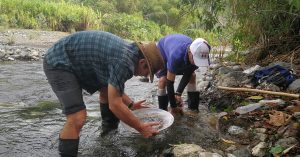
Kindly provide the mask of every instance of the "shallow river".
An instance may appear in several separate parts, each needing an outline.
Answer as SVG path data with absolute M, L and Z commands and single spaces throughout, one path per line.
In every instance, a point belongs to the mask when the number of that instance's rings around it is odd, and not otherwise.
M 34 156 L 49 157 L 58 156 L 57 148 L 58 144 L 58 134 L 63 124 L 65 119 L 61 113 L 60 106 L 47 81 L 43 72 L 41 62 L 12 62 L 8 63 L 0 63 L 0 157 L 23 157 Z M 192 143 L 198 144 L 204 148 L 209 150 L 217 147 L 217 134 L 206 122 L 209 114 L 205 106 L 200 105 L 200 113 L 194 116 L 186 114 L 181 117 L 176 117 L 175 121 L 171 127 L 163 131 L 158 135 L 152 138 L 146 139 L 137 134 L 129 132 L 120 125 L 119 130 L 104 137 L 100 137 L 101 125 L 101 120 L 98 101 L 98 95 L 96 92 L 93 96 L 85 95 L 84 99 L 87 106 L 88 114 L 88 120 L 81 133 L 79 151 L 79 156 L 125 157 L 144 156 L 158 156 L 165 149 L 175 144 Z M 135 100 L 139 100 L 146 99 L 148 104 L 152 107 L 157 107 L 156 88 L 157 80 L 155 79 L 154 83 L 148 83 L 140 82 L 138 78 L 134 77 L 126 83 L 126 93 Z M 183 98 L 186 99 L 186 94 Z

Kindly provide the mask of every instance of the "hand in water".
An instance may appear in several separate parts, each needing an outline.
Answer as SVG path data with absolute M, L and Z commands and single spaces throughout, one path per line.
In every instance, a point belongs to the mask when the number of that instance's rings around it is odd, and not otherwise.
M 176 103 L 178 107 L 183 107 L 183 102 L 181 96 L 175 95 Z
M 143 123 L 141 129 L 141 131 L 139 131 L 145 138 L 149 138 L 149 137 L 157 135 L 157 134 L 160 132 L 152 127 L 160 124 L 160 122 L 146 122 L 148 123 Z
M 145 104 L 144 102 L 147 100 L 140 100 L 142 101 L 138 101 L 133 104 L 132 109 L 133 110 L 135 110 L 143 108 L 150 108 L 146 105 Z
M 184 114 L 183 111 L 182 107 L 174 107 L 176 108 L 171 108 L 171 114 L 174 116 L 179 115 L 183 115 Z

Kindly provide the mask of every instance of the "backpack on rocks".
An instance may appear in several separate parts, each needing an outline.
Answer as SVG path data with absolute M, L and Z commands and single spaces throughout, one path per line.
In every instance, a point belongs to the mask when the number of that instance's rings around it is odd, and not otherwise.
M 287 69 L 279 65 L 275 65 L 271 67 L 270 67 L 255 71 L 252 81 L 255 85 L 258 85 L 264 82 L 266 82 L 270 84 L 274 84 L 279 87 L 285 89 L 296 79 L 296 75 L 293 74 L 292 70 Z

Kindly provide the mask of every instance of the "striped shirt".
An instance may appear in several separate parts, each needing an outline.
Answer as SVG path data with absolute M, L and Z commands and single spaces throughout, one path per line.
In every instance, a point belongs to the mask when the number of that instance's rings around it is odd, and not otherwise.
M 125 82 L 133 76 L 135 67 L 137 65 L 139 53 L 138 54 L 139 49 L 135 43 L 131 43 L 124 40 L 117 36 L 107 32 L 97 31 L 81 31 L 70 35 L 60 40 L 51 47 L 47 52 L 45 56 L 46 61 L 52 69 L 58 69 L 65 70 L 73 72 L 78 79 L 80 86 L 91 94 L 103 87 L 107 87 L 109 83 L 116 88 L 122 93 L 124 93 Z

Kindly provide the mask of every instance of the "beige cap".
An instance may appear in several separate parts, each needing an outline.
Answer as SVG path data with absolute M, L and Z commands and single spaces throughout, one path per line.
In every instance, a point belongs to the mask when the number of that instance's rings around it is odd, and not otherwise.
M 159 70 L 164 68 L 164 61 L 162 56 L 161 55 L 160 51 L 157 47 L 155 42 L 146 43 L 136 42 L 139 48 L 143 54 L 147 62 L 150 72 L 150 80 L 151 84 L 153 82 L 154 74 L 159 71 Z

